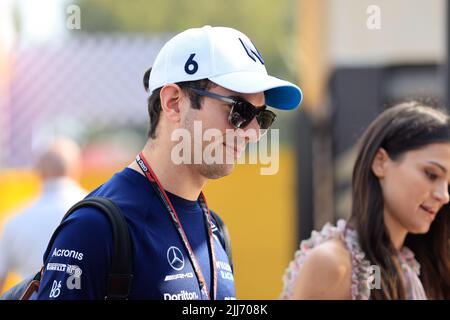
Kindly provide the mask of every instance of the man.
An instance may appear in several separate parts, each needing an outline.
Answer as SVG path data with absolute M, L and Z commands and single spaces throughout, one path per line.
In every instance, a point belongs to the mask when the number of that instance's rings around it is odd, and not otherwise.
M 202 192 L 207 180 L 219 178 L 230 174 L 235 164 L 228 159 L 236 160 L 248 141 L 259 139 L 259 129 L 268 129 L 275 118 L 274 113 L 264 108 L 265 104 L 282 109 L 293 109 L 301 103 L 301 90 L 291 83 L 267 75 L 262 56 L 246 35 L 231 28 L 205 26 L 184 31 L 167 42 L 159 53 L 152 67 L 144 76 L 144 85 L 151 94 L 148 101 L 150 128 L 147 143 L 134 162 L 89 195 L 108 197 L 117 204 L 126 218 L 133 248 L 133 279 L 128 299 L 235 299 L 234 281 L 229 259 L 219 239 L 220 235 L 211 216 Z M 46 252 L 46 268 L 37 299 L 103 299 L 113 248 L 111 226 L 102 214 L 91 207 L 78 210 L 62 224 L 54 234 L 54 243 Z M 198 139 L 198 124 L 202 133 L 214 129 L 215 135 L 211 137 L 215 146 L 212 154 L 216 161 L 206 162 L 203 156 L 209 145 Z M 192 148 L 181 149 L 184 162 L 174 161 L 176 147 L 179 142 L 171 138 L 188 133 Z M 68 272 L 54 270 L 55 265 L 75 266 L 80 278 L 77 286 L 67 280 Z M 231 140 L 224 138 L 231 132 L 239 131 Z
M 43 182 L 42 193 L 38 199 L 31 204 L 28 208 L 14 216 L 5 225 L 0 244 L 0 291 L 1 293 L 8 272 L 15 271 L 23 277 L 35 274 L 42 264 L 42 253 L 45 249 L 52 234 L 59 224 L 65 212 L 74 204 L 83 198 L 88 193 L 75 182 L 78 177 L 80 161 L 80 151 L 78 146 L 71 140 L 64 138 L 58 138 L 39 156 L 36 166 L 36 170 Z

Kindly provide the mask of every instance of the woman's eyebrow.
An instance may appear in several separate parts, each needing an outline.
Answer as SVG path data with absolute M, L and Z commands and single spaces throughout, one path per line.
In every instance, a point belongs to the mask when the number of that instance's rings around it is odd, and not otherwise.
M 447 173 L 447 169 L 442 165 L 434 161 L 429 161 L 429 163 L 434 165 L 441 169 L 444 173 Z

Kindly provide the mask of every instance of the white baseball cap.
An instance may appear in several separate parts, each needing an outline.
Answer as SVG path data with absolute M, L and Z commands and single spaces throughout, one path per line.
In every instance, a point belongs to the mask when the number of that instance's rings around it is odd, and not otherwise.
M 226 27 L 217 27 L 205 26 L 201 28 L 192 28 L 178 34 L 168 41 L 159 52 L 153 65 L 149 80 L 149 88 L 151 92 L 169 83 L 207 79 L 227 89 L 241 93 L 251 93 L 264 92 L 267 105 L 275 108 L 288 110 L 293 109 L 300 105 L 302 98 L 302 93 L 299 87 L 287 81 L 268 75 L 261 55 L 248 37 L 240 31 Z

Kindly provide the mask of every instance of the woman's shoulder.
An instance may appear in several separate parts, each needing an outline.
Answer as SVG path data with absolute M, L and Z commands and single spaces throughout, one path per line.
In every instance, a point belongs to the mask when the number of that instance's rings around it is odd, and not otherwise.
M 351 299 L 351 279 L 352 273 L 351 256 L 341 239 L 330 239 L 319 245 L 310 251 L 301 269 L 300 269 L 293 288 L 293 299 Z
M 345 220 L 339 220 L 335 226 L 330 224 L 325 225 L 320 231 L 313 231 L 310 238 L 301 242 L 299 250 L 295 253 L 295 257 L 286 271 L 284 278 L 285 285 L 281 298 L 286 299 L 305 298 L 344 299 L 363 299 L 366 295 L 361 293 L 361 289 L 360 282 L 364 280 L 361 275 L 361 271 L 364 265 L 364 255 L 360 249 L 356 232 L 348 228 Z
M 308 260 L 315 262 L 323 262 L 324 264 L 328 264 L 328 268 L 333 269 L 339 269 L 341 273 L 345 270 L 351 270 L 351 254 L 345 245 L 344 240 L 337 238 L 327 240 L 311 250 L 308 255 L 307 259 L 305 259 L 305 264 Z

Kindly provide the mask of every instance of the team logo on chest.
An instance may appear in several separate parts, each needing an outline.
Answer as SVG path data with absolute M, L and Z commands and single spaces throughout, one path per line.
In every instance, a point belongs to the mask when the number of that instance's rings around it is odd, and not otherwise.
M 167 256 L 168 262 L 173 269 L 177 271 L 183 270 L 184 266 L 184 257 L 181 251 L 178 247 L 172 246 L 167 250 Z

